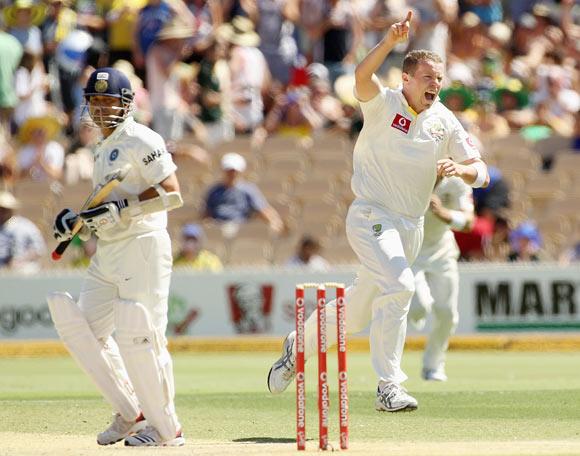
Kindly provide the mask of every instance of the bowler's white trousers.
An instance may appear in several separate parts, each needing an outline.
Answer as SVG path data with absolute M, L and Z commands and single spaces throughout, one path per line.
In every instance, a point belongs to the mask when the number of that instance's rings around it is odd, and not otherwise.
M 409 307 L 415 289 L 413 273 L 410 268 L 420 249 L 423 236 L 423 218 L 413 219 L 392 212 L 357 198 L 350 207 L 346 221 L 346 231 L 349 242 L 361 263 L 361 267 L 354 282 L 346 291 L 346 330 L 348 334 L 356 333 L 366 328 L 370 321 L 370 340 L 371 360 L 380 382 L 391 382 L 400 383 L 408 378 L 401 368 L 401 361 L 405 340 Z M 308 319 L 305 325 L 305 358 L 312 356 L 317 352 L 317 333 L 316 311 Z M 327 344 L 332 347 L 336 342 L 336 301 L 331 301 L 326 305 L 327 321 Z

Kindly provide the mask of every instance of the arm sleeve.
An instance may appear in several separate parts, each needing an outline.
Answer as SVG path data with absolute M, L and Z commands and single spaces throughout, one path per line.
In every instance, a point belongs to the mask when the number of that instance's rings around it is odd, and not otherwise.
M 370 100 L 364 102 L 359 100 L 357 95 L 356 88 L 353 89 L 355 96 L 359 102 L 364 119 L 367 119 L 380 116 L 386 113 L 388 105 L 392 103 L 394 95 L 390 89 L 382 87 L 375 97 Z
M 480 153 L 475 144 L 458 120 L 454 117 L 448 141 L 447 154 L 456 162 L 460 163 L 475 158 L 479 158 L 481 157 Z
M 141 174 L 148 184 L 153 185 L 160 183 L 176 171 L 177 168 L 172 159 L 171 155 L 168 151 L 164 140 L 160 135 L 149 129 L 143 131 L 146 133 L 141 139 L 140 147 L 136 148 L 135 151 L 137 164 Z
M 253 211 L 260 211 L 264 209 L 268 206 L 266 199 L 260 190 L 254 185 L 248 185 L 246 189 L 250 205 Z

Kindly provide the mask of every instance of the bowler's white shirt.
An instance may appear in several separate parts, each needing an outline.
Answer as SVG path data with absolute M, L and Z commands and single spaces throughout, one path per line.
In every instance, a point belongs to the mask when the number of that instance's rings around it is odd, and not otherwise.
M 164 141 L 161 136 L 149 128 L 134 121 L 132 117 L 128 117 L 125 121 L 118 126 L 111 135 L 98 144 L 95 151 L 95 162 L 93 174 L 93 186 L 101 183 L 106 175 L 128 163 L 133 166 L 127 176 L 115 190 L 107 197 L 106 201 L 135 198 L 144 191 L 152 186 L 161 182 L 174 173 L 177 168 L 168 152 Z M 166 229 L 167 223 L 167 211 L 160 211 L 131 221 L 126 227 L 120 226 L 100 235 L 100 239 L 106 241 L 122 239 L 153 231 Z
M 450 228 L 450 225 L 445 222 L 428 210 L 425 215 L 424 228 L 424 238 L 419 257 L 425 258 L 439 257 L 447 253 L 457 257 L 459 251 L 453 233 Z M 433 191 L 434 194 L 439 197 L 444 207 L 451 210 L 473 212 L 474 207 L 471 187 L 465 184 L 463 180 L 457 177 L 443 178 Z
M 364 118 L 364 123 L 354 149 L 353 166 L 354 170 L 351 185 L 353 192 L 358 198 L 387 209 L 406 217 L 419 220 L 426 211 L 436 179 L 436 164 L 439 159 L 450 157 L 457 162 L 480 157 L 479 152 L 455 116 L 438 100 L 428 109 L 417 115 L 408 104 L 401 90 L 382 89 L 372 100 L 360 103 Z

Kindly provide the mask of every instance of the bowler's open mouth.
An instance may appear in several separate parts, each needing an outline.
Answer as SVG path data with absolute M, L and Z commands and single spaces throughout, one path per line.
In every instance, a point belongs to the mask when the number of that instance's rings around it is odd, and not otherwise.
M 435 100 L 436 94 L 434 92 L 426 91 L 425 93 L 425 97 L 427 101 L 432 102 Z

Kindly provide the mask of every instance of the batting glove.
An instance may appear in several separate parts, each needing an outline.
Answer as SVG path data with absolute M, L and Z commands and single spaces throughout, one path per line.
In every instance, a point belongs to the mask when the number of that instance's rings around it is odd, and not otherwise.
M 119 225 L 123 225 L 121 218 L 120 212 L 122 208 L 127 207 L 128 203 L 127 199 L 122 200 L 107 202 L 93 208 L 84 211 L 79 214 L 88 228 L 98 236 L 101 233 L 109 231 Z
M 71 240 L 73 236 L 72 230 L 79 216 L 75 212 L 68 208 L 66 208 L 59 213 L 56 217 L 53 226 L 53 234 L 55 239 L 59 242 L 63 242 Z M 91 232 L 84 225 L 77 234 L 82 241 L 86 241 L 90 238 Z

